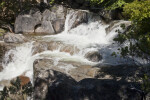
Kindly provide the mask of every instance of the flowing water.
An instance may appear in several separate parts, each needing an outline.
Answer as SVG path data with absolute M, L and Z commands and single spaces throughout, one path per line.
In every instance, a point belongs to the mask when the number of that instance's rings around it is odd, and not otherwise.
M 118 45 L 112 41 L 115 36 L 116 38 L 117 32 L 114 31 L 117 29 L 121 29 L 119 26 L 113 29 L 107 34 L 105 29 L 109 26 L 102 23 L 104 22 L 100 21 L 95 21 L 89 20 L 89 22 L 85 24 L 82 24 L 73 29 L 71 29 L 71 27 L 76 18 L 76 12 L 68 13 L 65 24 L 65 28 L 63 32 L 59 34 L 55 35 L 45 36 L 38 36 L 37 39 L 39 39 L 39 38 L 43 41 L 51 41 L 60 42 L 66 45 L 73 45 L 74 48 L 78 48 L 80 50 L 79 51 L 73 54 L 73 55 L 67 52 L 64 52 L 60 51 L 60 47 L 54 50 L 50 50 L 52 51 L 46 49 L 45 51 L 38 53 L 37 53 L 33 55 L 34 50 L 33 47 L 34 41 L 22 44 L 22 45 L 11 50 L 5 54 L 3 65 L 4 70 L 0 73 L 0 81 L 5 80 L 9 80 L 23 74 L 27 76 L 32 80 L 33 74 L 33 64 L 36 59 L 42 58 L 46 58 L 53 59 L 54 61 L 54 65 L 57 65 L 59 61 L 67 61 L 87 64 L 88 65 L 107 64 L 114 65 L 132 63 L 126 59 L 120 58 L 119 55 L 116 57 L 112 57 L 111 55 L 112 53 L 117 51 L 118 47 Z M 98 62 L 93 62 L 86 59 L 85 56 L 88 52 L 92 52 L 90 51 L 95 51 L 100 52 L 98 53 L 102 55 L 102 60 Z M 67 71 L 72 68 L 75 66 L 71 65 L 63 66 L 62 64 L 61 68 L 63 68 Z M 125 21 L 121 21 L 117 24 L 123 23 Z M 70 16 L 74 15 L 74 17 Z

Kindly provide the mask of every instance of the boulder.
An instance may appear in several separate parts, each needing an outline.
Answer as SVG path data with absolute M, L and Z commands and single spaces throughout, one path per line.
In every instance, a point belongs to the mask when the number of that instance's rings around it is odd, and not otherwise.
M 55 34 L 55 32 L 52 25 L 50 21 L 42 21 L 41 24 L 41 26 L 40 26 L 35 29 L 35 33 L 40 34 L 38 33 L 43 34 Z
M 102 57 L 99 52 L 95 51 L 91 51 L 93 52 L 87 52 L 89 53 L 85 54 L 85 58 L 86 58 L 90 61 L 94 62 L 98 62 L 103 59 L 102 58 Z
M 77 62 L 73 62 L 73 61 L 71 62 L 59 61 L 58 64 L 56 64 L 54 63 L 56 62 L 51 59 L 38 59 L 34 62 L 33 67 L 34 65 L 34 70 L 36 71 L 41 69 L 46 70 L 50 69 L 58 71 L 69 75 L 77 81 L 79 81 L 86 78 L 95 78 L 93 77 L 98 76 L 99 68 L 93 67 L 89 65 L 81 64 L 80 64 Z
M 23 12 L 16 18 L 15 23 L 15 33 L 34 33 L 35 26 L 39 24 L 40 24 L 42 16 L 40 11 L 37 9 L 31 9 L 31 10 L 27 12 Z
M 68 13 L 70 13 L 70 17 L 68 25 L 69 24 L 68 26 L 70 28 L 67 30 L 69 30 L 76 27 L 81 24 L 83 23 L 87 23 L 88 21 L 88 12 L 80 10 L 76 10 L 70 9 L 72 10 L 68 10 Z
M 51 19 L 52 24 L 55 31 L 55 33 L 59 33 L 63 31 L 64 29 L 65 21 L 67 12 L 67 8 L 61 5 L 55 5 L 50 9 L 53 14 L 53 17 Z
M 42 13 L 42 17 L 41 24 L 36 27 L 35 29 L 35 33 L 48 34 L 55 34 L 54 28 L 53 27 L 51 21 L 56 19 L 56 14 L 47 9 Z
M 34 79 L 35 88 L 34 89 L 34 99 L 37 100 L 124 100 L 141 100 L 142 96 L 141 95 L 138 91 L 131 89 L 130 90 L 129 84 L 135 84 L 133 83 L 129 83 L 122 81 L 108 80 L 90 79 L 86 79 L 82 80 L 79 82 L 77 82 L 69 76 L 63 73 L 57 71 L 51 70 L 37 70 Z
M 53 96 L 55 97 L 56 95 L 51 94 L 51 93 L 52 91 L 55 92 L 54 94 L 58 92 L 58 94 L 61 92 L 62 97 L 64 97 L 66 95 L 67 98 L 67 94 L 69 97 L 68 93 L 69 94 L 70 91 L 66 90 L 69 89 L 70 85 L 72 86 L 77 83 L 70 77 L 65 75 L 65 74 L 52 70 L 39 70 L 37 71 L 36 71 L 34 79 L 35 79 L 34 82 L 35 86 L 34 91 L 34 99 L 37 100 L 56 100 L 58 99 L 54 99 Z M 51 90 L 49 87 L 50 87 L 54 84 L 56 84 L 60 85 L 62 82 L 62 86 L 61 87 L 59 87 L 64 89 L 60 89 L 59 93 L 58 91 L 54 91 L 53 90 L 53 89 Z M 52 98 L 49 98 L 49 94 L 50 95 L 52 96 Z
M 50 11 L 56 14 L 56 18 L 59 19 L 63 19 L 64 21 L 67 13 L 67 8 L 62 5 L 56 5 L 58 4 L 54 5 L 54 6 L 50 8 Z
M 109 26 L 104 30 L 106 30 L 106 34 L 108 34 L 115 29 L 119 27 L 123 24 L 125 25 L 124 32 L 126 32 L 131 25 L 131 21 L 121 21 L 117 20 L 119 21 L 114 21 L 110 22 Z
M 21 34 L 7 33 L 4 37 L 4 42 L 9 43 L 22 43 L 28 40 L 26 39 L 25 38 L 25 37 Z
M 60 52 L 65 52 L 70 54 L 71 55 L 72 55 L 79 52 L 79 49 L 76 47 L 72 45 L 67 45 L 63 43 L 59 42 L 49 41 L 51 42 L 47 41 L 39 41 L 41 42 L 37 42 L 33 43 L 33 50 L 34 50 L 33 54 L 40 53 L 46 50 L 52 50 L 50 51 L 57 50 L 58 50 L 59 48 Z
M 112 10 L 108 10 L 102 9 L 98 12 L 99 14 L 105 21 L 107 23 L 111 22 L 113 20 L 119 20 L 123 18 L 123 17 L 120 10 L 118 9 Z
M 52 21 L 54 30 L 55 30 L 55 33 L 59 33 L 63 31 L 64 30 L 64 26 L 65 20 L 63 19 L 57 19 L 59 20 Z

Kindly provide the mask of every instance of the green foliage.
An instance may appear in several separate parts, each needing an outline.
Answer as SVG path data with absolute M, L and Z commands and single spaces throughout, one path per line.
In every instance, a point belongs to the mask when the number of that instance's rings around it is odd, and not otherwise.
M 10 95 L 21 95 L 23 97 L 27 96 L 31 96 L 33 92 L 33 88 L 31 82 L 30 82 L 27 84 L 23 86 L 21 86 L 21 82 L 19 78 L 17 76 L 17 79 L 12 81 L 11 82 L 11 86 L 9 87 L 4 87 L 3 91 L 0 93 L 1 97 L 0 95 L 0 100 L 8 100 L 6 99 L 11 98 Z
M 122 46 L 121 53 L 124 57 L 125 56 L 129 55 L 141 57 L 147 59 L 149 59 L 150 53 L 150 27 L 149 29 L 150 23 L 150 0 L 134 0 L 134 1 L 129 3 L 129 2 L 125 4 L 124 8 L 123 6 L 124 14 L 124 15 L 128 17 L 132 22 L 132 24 L 130 28 L 126 33 L 122 34 L 121 34 L 119 30 L 116 31 L 119 33 L 118 37 L 113 40 L 120 42 L 118 43 L 122 44 L 125 43 L 127 41 L 131 42 L 130 43 L 129 47 L 128 45 L 128 52 L 124 53 L 122 53 L 123 52 L 127 51 L 124 46 L 123 48 Z M 124 25 L 122 28 L 125 29 Z M 134 44 L 133 42 L 134 40 Z
M 123 9 L 124 9 L 124 13 L 130 17 L 132 19 L 130 20 L 142 21 L 144 19 L 150 18 L 150 0 L 143 0 L 139 1 L 135 0 L 134 2 L 126 4 Z

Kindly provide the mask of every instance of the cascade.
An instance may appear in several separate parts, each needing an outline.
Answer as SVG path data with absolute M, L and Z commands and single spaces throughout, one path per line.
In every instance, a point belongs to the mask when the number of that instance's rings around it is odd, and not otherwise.
M 52 51 L 48 50 L 33 55 L 33 50 L 34 52 L 33 45 L 34 41 L 22 44 L 22 45 L 11 50 L 6 53 L 5 56 L 3 64 L 3 68 L 4 68 L 2 72 L 0 72 L 0 81 L 3 80 L 10 80 L 20 75 L 24 74 L 29 77 L 32 81 L 33 73 L 33 64 L 36 59 L 42 58 L 53 59 L 55 63 L 53 64 L 56 65 L 61 61 L 68 61 L 73 62 L 71 61 L 83 63 L 88 65 L 107 64 L 114 65 L 121 64 L 126 63 L 124 64 L 131 63 L 126 59 L 120 58 L 118 54 L 118 57 L 112 57 L 111 55 L 112 53 L 117 51 L 118 47 L 118 45 L 117 44 L 113 44 L 113 38 L 118 34 L 114 31 L 117 29 L 120 29 L 120 27 L 117 27 L 114 29 L 108 34 L 106 34 L 106 30 L 105 30 L 108 25 L 103 24 L 102 21 L 90 21 L 86 24 L 83 23 L 75 28 L 71 29 L 71 27 L 76 18 L 76 12 L 69 12 L 66 18 L 65 27 L 64 31 L 61 33 L 56 35 L 40 36 L 38 37 L 43 39 L 43 41 L 50 41 L 61 42 L 64 44 L 68 45 L 72 45 L 80 50 L 78 51 L 80 52 L 75 53 L 72 55 L 66 52 L 61 52 L 59 47 L 57 49 Z M 85 55 L 91 51 L 95 51 L 99 52 L 100 55 L 102 55 L 102 60 L 98 62 L 92 62 L 85 58 Z M 62 68 L 66 68 L 68 72 L 69 68 L 74 68 L 73 65 L 68 65 L 67 67 L 63 66 L 59 66 Z

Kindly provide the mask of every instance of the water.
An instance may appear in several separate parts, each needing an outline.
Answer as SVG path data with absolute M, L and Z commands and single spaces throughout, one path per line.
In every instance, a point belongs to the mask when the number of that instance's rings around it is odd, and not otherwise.
M 64 44 L 69 45 L 73 45 L 74 48 L 78 48 L 80 52 L 77 52 L 72 55 L 69 53 L 60 51 L 60 47 L 55 50 L 51 51 L 45 49 L 45 51 L 33 55 L 34 50 L 33 47 L 33 43 L 35 42 L 25 43 L 20 46 L 13 49 L 6 53 L 3 64 L 4 71 L 0 72 L 0 81 L 5 80 L 11 80 L 11 79 L 23 74 L 24 75 L 30 77 L 31 81 L 33 80 L 33 64 L 36 59 L 42 58 L 53 59 L 54 61 L 54 65 L 57 65 L 59 61 L 67 61 L 80 63 L 93 66 L 99 64 L 108 64 L 112 65 L 123 64 L 131 63 L 126 59 L 121 59 L 118 54 L 118 56 L 117 57 L 113 57 L 110 55 L 114 52 L 118 51 L 118 46 L 117 44 L 113 44 L 113 39 L 118 33 L 115 32 L 116 29 L 120 29 L 120 27 L 117 27 L 112 30 L 111 30 L 109 34 L 106 34 L 106 30 L 105 29 L 109 26 L 103 24 L 102 21 L 90 21 L 86 24 L 82 24 L 73 29 L 71 29 L 72 26 L 77 16 L 76 13 L 78 12 L 71 12 L 66 16 L 65 28 L 63 32 L 59 34 L 55 35 L 45 36 L 40 36 L 43 40 L 48 41 L 58 41 Z M 92 62 L 88 60 L 85 58 L 85 54 L 92 51 L 96 51 L 98 52 L 102 55 L 103 59 L 103 60 L 99 62 Z M 65 66 L 58 66 L 61 68 L 66 70 L 66 74 L 71 68 L 75 68 L 73 65 L 69 64 Z

